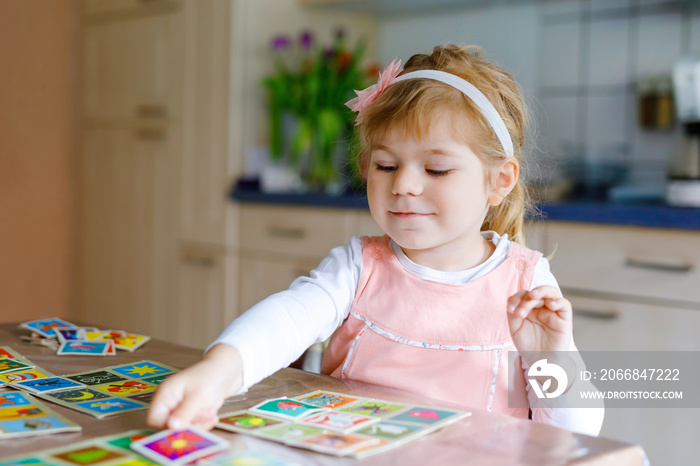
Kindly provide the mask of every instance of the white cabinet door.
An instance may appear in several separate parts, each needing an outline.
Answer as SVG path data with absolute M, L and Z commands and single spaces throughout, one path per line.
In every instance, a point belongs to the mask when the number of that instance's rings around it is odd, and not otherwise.
M 79 260 L 79 317 L 106 328 L 122 329 L 149 334 L 164 323 L 159 316 L 166 316 L 169 308 L 168 283 L 173 245 L 172 226 L 172 156 L 178 144 L 176 132 L 162 128 L 104 128 L 84 130 L 84 146 L 81 161 L 79 207 L 80 228 L 78 252 Z
M 208 0 L 204 2 L 184 2 L 185 62 L 193 64 L 185 68 L 183 78 L 183 142 L 181 184 L 180 234 L 184 241 L 231 245 L 237 235 L 232 235 L 229 222 L 232 215 L 228 193 L 234 181 L 232 164 L 231 141 L 229 88 L 233 86 L 229 72 L 230 60 L 230 0 Z
M 258 302 L 273 294 L 287 289 L 296 278 L 306 275 L 318 265 L 319 261 L 301 259 L 297 260 L 291 259 L 259 259 L 249 256 L 240 258 L 240 310 L 244 312 Z
M 700 310 L 681 309 L 593 299 L 569 294 L 574 310 L 574 339 L 579 351 L 700 351 L 700 340 L 696 337 L 700 326 Z M 695 464 L 700 454 L 700 444 L 689 439 L 697 439 L 700 435 L 700 425 L 697 421 L 700 409 L 622 408 L 607 408 L 603 427 L 600 436 L 642 445 L 650 458 L 652 464 Z
M 177 297 L 177 302 L 167 326 L 161 330 L 165 330 L 163 337 L 178 343 L 203 349 L 211 343 L 236 316 L 236 312 L 224 312 L 224 309 L 237 310 L 236 279 L 237 257 L 223 254 L 205 247 L 182 246 L 177 271 L 178 276 L 174 293 Z
M 174 10 L 164 14 L 130 18 L 129 20 L 88 23 L 84 31 L 82 84 L 83 90 L 83 116 L 87 118 L 135 118 L 153 120 L 170 119 L 179 116 L 179 92 L 182 77 L 181 34 L 181 16 Z

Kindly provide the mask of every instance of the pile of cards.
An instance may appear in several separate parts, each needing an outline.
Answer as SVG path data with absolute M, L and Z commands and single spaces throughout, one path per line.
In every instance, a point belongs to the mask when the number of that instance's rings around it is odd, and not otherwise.
M 20 327 L 30 330 L 33 334 L 29 336 L 22 336 L 21 338 L 30 342 L 54 348 L 58 355 L 75 355 L 96 356 L 115 355 L 117 350 L 134 351 L 150 340 L 150 337 L 118 330 L 102 330 L 92 327 L 81 327 L 59 318 L 50 318 L 21 323 Z
M 469 412 L 424 406 L 407 405 L 332 392 L 316 391 L 298 397 L 271 399 L 245 410 L 233 412 L 222 415 L 216 427 L 235 432 L 244 433 L 294 446 L 339 456 L 363 457 L 393 448 L 468 416 Z
M 37 366 L 20 354 L 8 346 L 0 346 L 0 387 L 5 386 L 9 382 L 16 382 L 36 379 L 54 376 L 51 372 Z
M 99 465 L 145 466 L 157 463 L 164 465 L 194 464 L 216 466 L 248 465 L 293 466 L 301 466 L 297 463 L 265 452 L 231 447 L 226 441 L 212 434 L 191 428 L 178 431 L 163 431 L 154 435 L 154 431 L 144 430 L 130 431 L 119 434 L 91 439 L 80 443 L 58 447 L 0 460 L 0 466 L 32 465 L 37 466 L 49 465 L 54 466 Z
M 62 432 L 74 432 L 81 431 L 81 426 L 60 415 L 28 394 L 20 392 L 2 392 L 0 396 L 0 439 L 15 437 L 48 434 Z
M 151 361 L 141 361 L 79 373 L 21 381 L 8 381 L 10 387 L 28 391 L 48 401 L 100 418 L 137 410 L 147 409 L 155 393 L 157 386 L 167 377 L 178 370 L 164 364 Z

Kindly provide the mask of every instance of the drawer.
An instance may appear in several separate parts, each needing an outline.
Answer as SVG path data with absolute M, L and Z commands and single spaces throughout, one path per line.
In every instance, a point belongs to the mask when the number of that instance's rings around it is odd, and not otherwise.
M 332 248 L 345 244 L 349 241 L 352 224 L 351 212 L 343 210 L 300 207 L 253 205 L 243 205 L 241 209 L 240 221 L 241 229 L 240 245 L 242 250 L 264 252 L 293 256 L 303 256 L 323 259 Z
M 597 297 L 635 302 L 700 309 L 700 233 L 675 230 L 648 229 L 560 222 L 547 222 L 545 234 L 548 251 L 555 250 L 550 260 L 551 268 L 564 292 Z

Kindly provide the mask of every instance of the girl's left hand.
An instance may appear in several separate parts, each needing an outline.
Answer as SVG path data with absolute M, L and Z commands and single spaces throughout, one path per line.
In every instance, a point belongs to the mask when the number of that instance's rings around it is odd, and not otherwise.
M 572 332 L 572 305 L 567 299 L 560 297 L 557 289 L 550 286 L 540 286 L 530 291 L 521 290 L 509 298 L 507 312 L 509 326 L 513 341 L 518 351 L 568 351 Z

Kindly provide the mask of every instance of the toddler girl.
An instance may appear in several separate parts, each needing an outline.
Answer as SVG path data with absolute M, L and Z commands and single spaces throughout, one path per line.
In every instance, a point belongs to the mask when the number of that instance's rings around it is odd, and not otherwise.
M 516 377 L 508 391 L 509 351 L 576 351 L 572 337 L 572 311 L 570 302 L 563 298 L 543 256 L 523 245 L 523 218 L 528 199 L 519 172 L 527 119 L 524 101 L 515 81 L 508 73 L 482 58 L 477 49 L 448 46 L 409 58 L 405 70 L 395 61 L 381 74 L 378 82 L 347 103 L 357 114 L 360 136 L 360 157 L 371 214 L 386 236 L 354 238 L 346 245 L 334 249 L 308 277 L 299 277 L 287 290 L 265 299 L 233 322 L 211 346 L 202 361 L 163 382 L 156 396 L 147 419 L 151 425 L 176 428 L 192 422 L 208 429 L 216 422 L 216 413 L 224 398 L 252 385 L 297 359 L 310 345 L 332 337 L 322 359 L 322 373 L 343 379 L 357 380 L 417 393 L 463 406 L 527 418 L 586 433 L 597 435 L 602 424 L 602 409 L 579 409 L 566 406 L 566 397 L 539 400 L 524 377 L 533 361 L 523 357 L 515 358 Z

